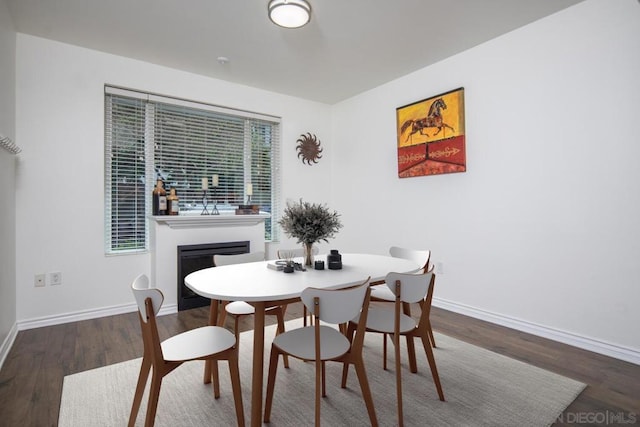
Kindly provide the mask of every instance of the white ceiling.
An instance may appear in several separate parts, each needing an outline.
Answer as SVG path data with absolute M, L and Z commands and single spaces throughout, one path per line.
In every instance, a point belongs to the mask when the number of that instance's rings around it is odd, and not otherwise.
M 312 6 L 312 22 L 300 29 L 283 29 L 272 24 L 267 17 L 267 0 L 4 0 L 9 8 L 16 31 L 272 91 L 332 104 L 429 65 L 582 1 L 576 0 L 309 0 Z M 229 57 L 227 65 L 216 61 L 219 56 Z

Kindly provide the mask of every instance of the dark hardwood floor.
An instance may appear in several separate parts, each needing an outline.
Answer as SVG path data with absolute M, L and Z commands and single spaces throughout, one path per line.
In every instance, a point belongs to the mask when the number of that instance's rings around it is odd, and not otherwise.
M 67 375 L 135 358 L 143 355 L 140 329 L 136 312 L 19 332 L 15 342 L 0 372 L 0 426 L 57 426 L 63 378 Z M 434 308 L 432 312 L 432 324 L 436 331 L 589 384 L 587 388 L 565 411 L 558 426 L 593 425 L 603 426 L 640 424 L 640 366 L 625 362 L 443 310 Z M 160 336 L 165 337 L 206 324 L 208 317 L 208 308 L 199 308 L 159 317 Z M 300 303 L 288 306 L 287 319 L 300 317 L 302 310 Z M 251 317 L 241 322 L 241 330 L 251 328 Z M 272 316 L 267 316 L 267 322 L 272 323 Z M 231 326 L 231 319 L 227 319 L 227 325 Z

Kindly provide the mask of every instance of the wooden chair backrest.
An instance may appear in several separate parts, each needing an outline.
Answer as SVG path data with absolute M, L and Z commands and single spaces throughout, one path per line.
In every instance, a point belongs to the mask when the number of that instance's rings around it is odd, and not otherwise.
M 392 257 L 405 259 L 413 261 L 417 263 L 422 266 L 422 271 L 425 272 L 427 271 L 429 265 L 430 255 L 431 255 L 430 250 L 417 250 L 392 246 L 389 251 L 389 252 Z
M 154 366 L 160 366 L 164 359 L 160 342 L 156 321 L 156 316 L 162 305 L 164 298 L 163 294 L 158 288 L 149 288 L 149 280 L 147 276 L 143 274 L 136 277 L 131 286 L 139 311 L 139 318 L 143 336 L 144 350 L 146 357 L 150 357 Z
M 328 289 L 306 288 L 301 295 L 301 299 L 310 312 L 315 313 L 316 304 L 319 308 L 318 318 L 322 321 L 333 324 L 338 324 L 345 323 L 353 319 L 361 312 L 368 288 L 368 284 L 369 278 L 364 283 L 351 287 L 343 289 Z
M 427 328 L 429 324 L 429 320 L 435 280 L 435 275 L 432 269 L 426 273 L 416 274 L 389 273 L 385 280 L 389 288 L 397 297 L 394 304 L 394 328 L 395 340 L 398 339 L 400 323 L 400 314 L 403 309 L 403 303 L 419 303 L 421 311 L 417 326 L 418 329 Z M 400 343 L 396 340 L 396 344 Z
M 301 300 L 310 312 L 314 314 L 315 344 L 315 356 L 317 373 L 320 369 L 321 347 L 320 333 L 321 334 L 320 320 L 332 324 L 345 324 L 360 314 L 359 321 L 351 346 L 351 351 L 361 354 L 363 348 L 370 297 L 370 288 L 369 284 L 370 278 L 367 278 L 363 283 L 347 288 L 332 290 L 328 289 L 306 288 L 301 295 Z
M 385 281 L 389 289 L 397 296 L 400 291 L 399 297 L 401 302 L 414 303 L 425 300 L 433 286 L 435 275 L 432 271 L 420 274 L 402 273 L 391 273 L 387 274 Z
M 153 308 L 153 314 L 155 317 L 160 309 L 164 300 L 163 293 L 158 288 L 149 288 L 149 280 L 147 276 L 142 274 L 135 278 L 131 286 L 133 291 L 142 321 L 146 323 L 149 319 L 145 302 L 149 297 L 151 300 L 151 304 Z

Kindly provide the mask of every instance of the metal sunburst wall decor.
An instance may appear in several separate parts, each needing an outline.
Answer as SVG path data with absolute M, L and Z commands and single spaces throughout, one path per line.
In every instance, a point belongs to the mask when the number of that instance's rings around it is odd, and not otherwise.
M 315 134 L 306 133 L 308 134 L 302 134 L 300 138 L 297 141 L 298 145 L 296 147 L 298 154 L 298 158 L 302 157 L 302 162 L 312 166 L 312 162 L 317 163 L 320 158 L 322 158 L 321 154 L 323 150 L 320 142 L 317 138 Z

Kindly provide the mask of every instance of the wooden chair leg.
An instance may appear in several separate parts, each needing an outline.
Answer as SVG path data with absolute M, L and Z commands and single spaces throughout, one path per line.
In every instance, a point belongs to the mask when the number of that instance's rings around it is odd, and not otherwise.
M 225 325 L 227 313 L 225 308 L 228 303 L 228 301 L 220 301 L 220 312 L 219 319 L 217 323 L 217 325 L 224 327 Z
M 245 421 L 241 390 L 240 375 L 239 370 L 237 348 L 233 354 L 228 360 L 233 394 L 238 426 L 243 427 L 245 426 Z
M 239 320 L 240 316 L 238 315 L 234 315 L 234 332 L 236 339 L 236 344 L 239 349 L 240 336 L 239 327 Z
M 152 375 L 151 386 L 149 393 L 149 397 L 145 422 L 145 427 L 153 427 L 155 422 L 155 418 L 159 397 L 160 390 L 162 382 L 162 375 L 154 371 Z
M 417 362 L 415 348 L 415 344 L 413 338 L 413 337 L 407 335 L 406 338 L 408 357 L 410 372 L 414 373 L 418 373 L 417 366 Z
M 279 353 L 276 348 L 272 346 L 270 355 L 270 359 L 268 371 L 268 375 L 266 393 L 265 403 L 264 410 L 264 416 L 263 420 L 265 424 L 270 422 L 270 416 L 273 400 L 274 391 L 277 372 L 278 358 Z
M 128 425 L 130 427 L 134 427 L 137 416 L 141 403 L 148 377 L 151 367 L 151 361 L 146 357 L 144 357 L 142 362 L 133 402 L 129 420 Z
M 436 349 L 436 345 L 434 336 L 432 328 L 430 322 L 427 323 L 429 339 L 432 347 Z
M 219 308 L 221 301 L 213 299 L 210 302 L 210 306 L 209 321 L 208 326 L 215 326 L 219 324 L 218 315 L 219 317 Z M 212 378 L 212 360 L 206 360 L 203 379 L 204 384 L 210 383 Z
M 384 333 L 382 334 L 383 342 L 383 370 L 387 370 L 387 335 L 389 334 Z
M 399 335 L 394 334 L 395 354 L 396 383 L 397 402 L 398 410 L 398 426 L 401 427 L 403 426 L 403 407 L 402 400 L 401 365 L 401 355 L 399 341 Z
M 239 316 L 234 314 L 234 332 L 236 340 L 236 351 L 239 351 L 240 336 L 239 327 Z M 216 378 L 214 381 L 214 389 L 215 393 L 214 394 L 217 399 L 220 395 L 219 386 L 219 380 Z M 213 361 L 212 363 L 216 372 L 212 372 L 212 376 L 214 374 L 218 376 L 218 361 Z M 223 313 L 227 312 L 223 309 Z
M 407 347 L 410 372 L 417 373 L 417 364 L 415 348 L 414 340 L 411 336 L 407 335 L 406 338 Z M 410 317 L 411 313 L 410 304 L 406 303 L 402 303 L 403 309 L 404 314 Z
M 322 397 L 326 397 L 326 364 L 323 360 L 322 365 Z
M 285 332 L 284 319 L 284 311 L 282 308 L 278 308 L 277 311 L 276 315 L 277 319 L 277 326 L 276 335 L 280 334 Z M 285 368 L 289 369 L 289 359 L 287 354 L 283 355 L 283 361 Z
M 367 377 L 363 359 L 361 355 L 355 358 L 354 364 L 359 382 L 364 401 L 369 415 L 370 421 L 372 427 L 377 427 L 378 425 L 377 419 L 376 415 L 372 396 Z
M 349 365 L 348 361 L 343 363 L 343 368 L 341 384 L 341 388 L 346 388 L 347 379 L 348 375 L 348 369 Z M 353 342 L 353 335 L 355 331 L 356 327 L 354 323 L 349 323 L 347 329 L 347 335 L 346 335 L 349 340 L 350 343 Z
M 205 362 L 205 363 L 209 362 L 211 365 L 211 381 L 213 384 L 213 390 L 214 398 L 217 399 L 220 397 L 220 392 L 219 373 L 218 360 L 210 360 Z
M 315 380 L 315 426 L 320 427 L 320 413 L 321 395 L 323 395 L 323 383 L 322 379 L 324 368 L 324 362 L 320 360 L 316 360 L 315 367 L 316 371 Z
M 204 381 L 202 381 L 206 384 L 208 384 L 211 382 L 211 378 L 213 378 L 213 372 L 212 368 L 215 362 L 211 360 L 205 360 L 204 363 Z
M 421 335 L 422 342 L 432 374 L 433 379 L 438 393 L 439 398 L 441 401 L 445 401 L 445 399 L 442 388 L 437 369 L 434 355 L 429 341 L 428 335 L 426 333 Z
M 407 342 L 407 347 L 409 363 L 410 371 L 413 373 L 417 373 L 417 361 L 415 353 L 415 345 L 411 337 L 407 336 L 406 338 Z M 388 342 L 387 338 L 388 334 L 383 334 L 383 369 L 387 371 L 387 342 Z
M 211 382 L 212 374 L 212 363 L 214 363 L 210 360 L 205 360 L 205 366 L 203 380 L 203 384 L 207 384 Z

